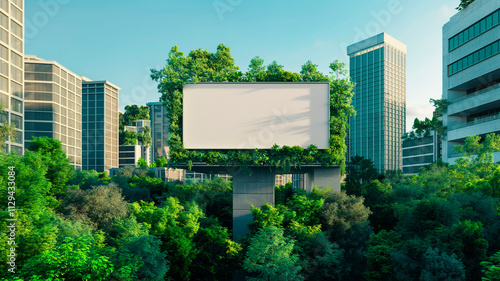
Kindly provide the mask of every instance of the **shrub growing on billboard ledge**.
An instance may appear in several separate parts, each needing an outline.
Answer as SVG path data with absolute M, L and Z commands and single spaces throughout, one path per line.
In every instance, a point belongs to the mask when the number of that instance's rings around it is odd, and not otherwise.
M 330 64 L 331 75 L 327 76 L 319 72 L 316 65 L 309 60 L 303 65 L 300 74 L 287 71 L 275 61 L 265 68 L 262 59 L 257 56 L 251 60 L 248 71 L 243 74 L 234 63 L 234 59 L 231 55 L 229 47 L 219 44 L 215 53 L 200 49 L 193 50 L 186 56 L 174 45 L 171 50 L 165 67 L 159 70 L 151 69 L 151 78 L 158 83 L 158 90 L 162 95 L 160 99 L 167 108 L 167 116 L 169 120 L 169 164 L 186 164 L 190 167 L 197 162 L 202 162 L 210 165 L 237 166 L 248 170 L 253 166 L 269 166 L 277 168 L 282 168 L 284 172 L 289 172 L 291 167 L 298 167 L 305 164 L 320 164 L 324 166 L 339 165 L 343 174 L 345 166 L 346 145 L 344 140 L 347 134 L 348 118 L 356 113 L 351 105 L 354 85 L 346 75 L 345 64 L 336 60 Z M 286 146 L 280 147 L 276 145 L 269 149 L 241 150 L 186 150 L 183 145 L 183 88 L 185 84 L 200 82 L 330 82 L 330 129 L 329 148 L 319 150 L 313 143 L 306 148 L 295 146 Z

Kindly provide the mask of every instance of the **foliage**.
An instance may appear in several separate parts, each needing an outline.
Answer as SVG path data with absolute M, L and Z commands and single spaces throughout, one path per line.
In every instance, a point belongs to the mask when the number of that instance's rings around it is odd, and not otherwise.
M 42 253 L 30 259 L 23 267 L 22 271 L 24 277 L 50 278 L 49 280 L 65 279 L 70 280 L 106 280 L 111 274 L 114 268 L 108 257 L 100 253 L 100 248 L 97 242 L 90 236 L 83 236 L 76 238 L 67 237 L 61 245 L 51 250 Z
M 127 202 L 123 198 L 121 191 L 116 185 L 111 184 L 107 186 L 98 186 L 88 190 L 70 190 L 65 200 L 65 213 L 72 218 L 78 218 L 90 223 L 99 228 L 108 229 L 112 227 L 113 220 L 117 218 L 123 218 L 127 216 L 129 209 Z
M 51 188 L 49 194 L 60 198 L 65 196 L 66 192 L 66 182 L 73 177 L 74 169 L 70 163 L 70 159 L 66 155 L 62 148 L 62 143 L 58 139 L 43 137 L 34 137 L 30 143 L 29 150 L 42 154 L 42 162 L 48 167 L 46 177 L 51 184 Z
M 459 11 L 464 9 L 473 2 L 476 0 L 459 0 L 461 1 L 458 7 L 456 7 L 457 11 L 458 9 Z
M 3 262 L 14 245 L 16 249 L 16 260 L 17 264 L 24 264 L 26 260 L 46 250 L 53 248 L 57 242 L 58 228 L 52 223 L 55 218 L 55 212 L 49 207 L 54 204 L 55 198 L 48 195 L 51 186 L 45 176 L 48 169 L 43 163 L 41 154 L 30 151 L 26 151 L 25 155 L 21 157 L 14 154 L 8 154 L 0 153 L 0 220 L 4 222 L 0 226 L 0 254 L 4 257 Z M 10 228 L 6 227 L 12 223 L 15 223 L 16 231 L 16 241 L 9 240 Z M 1 271 L 0 276 L 7 273 L 7 263 L 1 262 L 0 267 Z M 13 206 L 12 203 L 15 203 L 15 210 L 7 206 Z M 9 176 L 15 178 L 14 182 L 9 180 Z M 15 222 L 9 222 L 8 219 L 16 219 Z
M 293 195 L 292 182 L 289 182 L 282 186 L 275 186 L 275 203 L 277 204 L 284 205 L 289 198 Z
M 154 167 L 166 167 L 168 163 L 168 160 L 163 156 L 160 157 L 154 160 Z
M 160 239 L 151 235 L 141 236 L 125 244 L 121 251 L 132 256 L 140 258 L 141 262 L 141 266 L 136 273 L 137 280 L 156 281 L 164 280 L 164 277 L 167 273 L 169 269 L 169 263 L 166 258 L 166 254 L 160 251 L 160 246 L 162 243 Z
M 496 151 L 500 151 L 500 136 L 493 133 L 489 134 L 482 140 L 480 136 L 467 136 L 463 145 L 456 145 L 454 148 L 454 152 L 458 152 L 464 157 L 469 158 L 472 164 L 493 163 L 493 157 L 492 153 Z
M 349 195 L 361 196 L 363 192 L 363 186 L 370 183 L 373 180 L 380 178 L 380 176 L 377 171 L 372 160 L 363 158 L 362 156 L 353 156 L 347 164 L 346 169 L 345 188 L 345 192 Z
M 303 78 L 297 73 L 286 71 L 275 61 L 270 64 L 264 73 L 263 60 L 258 57 L 253 58 L 246 74 L 239 72 L 230 53 L 229 48 L 221 44 L 217 48 L 217 53 L 211 53 L 202 49 L 193 50 L 186 56 L 175 46 L 171 49 L 165 68 L 158 70 L 151 70 L 151 78 L 158 83 L 158 89 L 162 94 L 161 98 L 167 109 L 167 114 L 170 121 L 169 128 L 170 163 L 183 163 L 204 162 L 215 165 L 241 166 L 244 171 L 250 172 L 249 167 L 267 165 L 289 171 L 291 166 L 297 166 L 301 164 L 320 163 L 324 165 L 339 165 L 344 169 L 346 147 L 344 141 L 346 134 L 348 117 L 355 113 L 351 104 L 353 85 L 346 76 L 345 64 L 335 61 L 330 64 L 332 75 L 327 77 L 318 72 L 314 64 L 307 62 L 302 68 Z M 269 150 L 185 150 L 182 143 L 182 91 L 185 83 L 212 82 L 272 81 L 314 81 L 330 81 L 330 149 L 319 150 L 312 144 L 307 149 L 285 146 L 281 148 L 276 146 Z
M 333 238 L 329 239 L 334 241 L 344 233 L 353 227 L 353 225 L 366 222 L 371 211 L 363 205 L 364 198 L 360 197 L 357 197 L 353 195 L 348 195 L 343 192 L 329 191 L 325 191 L 314 188 L 313 193 L 317 196 L 325 199 L 320 213 L 323 230 Z
M 301 263 L 302 270 L 300 274 L 308 280 L 341 280 L 342 276 L 342 268 L 344 265 L 344 250 L 339 248 L 338 244 L 330 242 L 322 231 L 307 240 L 297 241 L 296 250 L 299 254 L 299 259 Z
M 232 241 L 231 235 L 225 227 L 221 226 L 216 218 L 207 218 L 202 220 L 200 228 L 197 234 L 193 239 L 197 247 L 200 251 L 193 263 L 191 270 L 192 274 L 191 278 L 194 280 L 231 280 L 235 271 L 239 269 L 240 262 L 240 253 L 242 249 L 239 243 Z
M 67 186 L 74 188 L 79 188 L 85 190 L 92 188 L 92 186 L 104 185 L 108 182 L 105 181 L 107 178 L 101 176 L 97 171 L 93 170 L 84 170 L 82 171 L 75 171 L 71 179 L 67 182 Z
M 428 101 L 431 103 L 432 103 L 435 108 L 438 115 L 438 117 L 443 115 L 443 114 L 447 109 L 447 108 L 450 103 L 448 100 L 444 99 L 432 99 L 432 98 Z M 464 0 L 467 1 L 471 1 L 469 0 Z M 475 0 L 471 0 L 473 1 Z
M 148 167 L 148 163 L 146 161 L 143 157 L 140 157 L 137 163 L 137 166 L 140 167 Z
M 138 138 L 138 134 L 136 132 L 132 131 L 124 131 L 120 130 L 119 139 L 120 146 L 121 145 L 137 145 Z
M 140 120 L 149 120 L 150 118 L 149 106 L 128 105 L 126 106 L 125 107 L 125 112 L 123 115 L 123 124 L 126 125 L 130 125 L 133 121 Z
M 266 69 L 264 65 L 264 60 L 258 56 L 252 58 L 248 67 L 248 71 L 246 73 L 246 81 L 250 82 L 263 81 L 265 80 L 265 75 L 266 77 L 265 71 Z
M 167 251 L 171 265 L 168 276 L 176 280 L 190 280 L 191 272 L 189 269 L 197 255 L 199 250 L 193 240 L 193 238 L 198 232 L 200 228 L 200 220 L 204 217 L 203 213 L 195 203 L 188 203 L 186 207 L 182 206 L 177 198 L 171 197 L 167 197 L 162 207 L 158 207 L 151 203 L 131 203 L 131 212 L 137 217 L 137 221 L 144 224 L 149 230 L 150 234 L 159 237 L 162 241 L 162 251 Z
M 6 137 L 10 137 L 11 142 L 16 140 L 16 129 L 15 124 L 12 124 L 4 123 L 0 125 L 0 152 L 6 146 L 5 141 Z M 5 112 L 5 107 L 4 105 L 0 103 L 0 118 L 3 114 L 7 114 Z
M 423 257 L 423 262 L 424 268 L 421 273 L 419 280 L 424 281 L 447 280 L 456 280 L 465 281 L 465 274 L 464 265 L 460 261 L 455 254 L 449 255 L 445 253 L 439 253 L 439 248 L 428 248 Z
M 392 250 L 393 251 L 397 248 L 400 242 L 401 236 L 395 232 L 391 231 L 382 230 L 376 234 L 372 234 L 368 242 L 369 246 L 367 251 L 365 253 L 370 270 L 366 272 L 366 278 L 369 280 L 387 280 L 388 277 L 393 271 L 390 254 Z
M 484 281 L 496 281 L 500 280 L 500 251 L 498 252 L 492 256 L 486 261 L 481 262 L 481 265 L 485 268 L 483 269 L 484 277 L 481 279 Z
M 287 239 L 284 235 L 284 230 L 274 226 L 270 226 L 261 229 L 254 237 L 250 239 L 250 244 L 243 263 L 244 268 L 248 273 L 253 273 L 251 277 L 247 277 L 247 280 L 305 280 L 299 273 L 301 269 L 298 257 L 292 253 L 295 244 L 294 240 Z
M 143 128 L 143 132 L 138 134 L 137 139 L 142 145 L 146 147 L 150 147 L 152 144 L 151 129 L 148 125 Z

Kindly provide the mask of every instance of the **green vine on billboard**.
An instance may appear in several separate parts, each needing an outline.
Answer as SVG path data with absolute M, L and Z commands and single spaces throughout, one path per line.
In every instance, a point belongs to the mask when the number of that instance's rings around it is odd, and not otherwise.
M 186 164 L 191 168 L 194 163 L 202 162 L 210 165 L 237 166 L 247 170 L 254 166 L 268 166 L 281 169 L 285 172 L 290 171 L 291 167 L 299 167 L 305 164 L 320 164 L 324 166 L 339 165 L 344 172 L 346 150 L 345 139 L 348 127 L 348 118 L 356 113 L 351 105 L 354 85 L 347 76 L 345 64 L 336 60 L 330 64 L 331 71 L 329 76 L 323 74 L 317 70 L 317 66 L 308 60 L 302 67 L 300 74 L 284 70 L 283 66 L 274 61 L 265 68 L 264 60 L 258 57 L 253 58 L 246 73 L 241 72 L 235 64 L 227 46 L 219 44 L 215 53 L 200 49 L 193 50 L 186 56 L 174 45 L 171 50 L 165 67 L 159 70 L 151 69 L 151 78 L 158 83 L 158 90 L 162 95 L 160 99 L 166 107 L 169 121 L 169 137 L 168 144 L 170 148 L 169 157 L 169 164 Z M 183 88 L 185 84 L 201 82 L 330 82 L 330 128 L 329 149 L 319 149 L 313 143 L 306 148 L 298 146 L 286 146 L 280 147 L 275 145 L 270 149 L 240 150 L 186 150 L 183 145 Z

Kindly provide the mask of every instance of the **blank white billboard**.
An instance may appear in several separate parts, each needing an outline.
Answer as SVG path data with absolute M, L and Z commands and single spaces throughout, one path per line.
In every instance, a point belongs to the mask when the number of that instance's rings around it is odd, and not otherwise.
M 185 149 L 270 149 L 274 144 L 291 146 L 298 145 L 304 148 L 314 143 L 320 149 L 329 148 L 329 83 L 199 83 L 197 84 L 185 84 L 183 92 L 183 141 Z

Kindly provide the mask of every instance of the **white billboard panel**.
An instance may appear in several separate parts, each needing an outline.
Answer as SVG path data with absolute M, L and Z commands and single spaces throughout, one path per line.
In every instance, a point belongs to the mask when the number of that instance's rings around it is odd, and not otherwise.
M 199 83 L 197 84 L 185 84 L 183 92 L 183 140 L 185 149 L 270 149 L 275 143 L 281 146 L 286 145 L 291 146 L 298 145 L 304 148 L 314 143 L 320 149 L 329 148 L 329 83 Z

